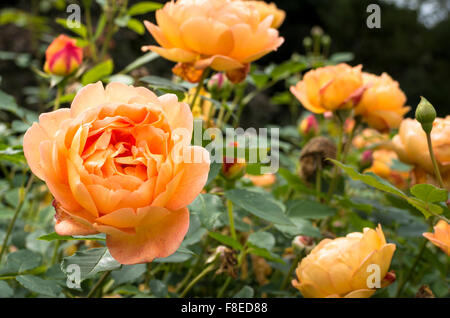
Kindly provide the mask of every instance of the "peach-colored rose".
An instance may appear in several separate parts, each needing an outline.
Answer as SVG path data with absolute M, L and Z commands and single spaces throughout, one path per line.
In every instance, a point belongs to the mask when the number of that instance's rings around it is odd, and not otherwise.
M 407 118 L 403 120 L 400 126 L 398 134 L 393 139 L 393 146 L 401 161 L 414 165 L 424 170 L 430 175 L 434 176 L 434 170 L 428 150 L 426 135 L 422 128 L 420 123 L 415 120 Z M 450 191 L 450 116 L 443 118 L 436 118 L 433 124 L 433 128 L 431 132 L 431 139 L 433 149 L 444 183 L 448 184 L 448 188 Z
M 440 220 L 436 225 L 434 228 L 434 233 L 423 233 L 423 236 L 430 240 L 433 244 L 437 246 L 441 249 L 449 256 L 450 256 L 450 224 L 443 220 Z
M 363 72 L 363 81 L 367 88 L 364 93 L 359 103 L 355 109 L 355 114 L 362 116 L 363 121 L 369 124 L 369 126 L 381 131 L 386 131 L 392 128 L 398 128 L 404 116 L 410 109 L 410 107 L 405 107 L 406 97 L 402 90 L 399 88 L 399 84 L 390 77 L 387 73 L 383 73 L 380 77 L 372 74 Z
M 378 149 L 373 152 L 372 155 L 373 160 L 372 165 L 364 172 L 371 172 L 387 180 L 399 188 L 406 188 L 408 184 L 409 172 L 407 171 L 400 171 L 391 169 L 394 160 L 398 159 L 397 155 L 394 150 L 384 149 Z
M 304 76 L 302 81 L 298 82 L 295 86 L 291 86 L 290 90 L 303 105 L 305 108 L 314 113 L 322 114 L 328 111 L 333 111 L 341 109 L 346 109 L 355 107 L 358 103 L 364 90 L 363 80 L 361 71 L 362 65 L 354 67 L 343 63 L 336 65 L 323 67 L 307 72 Z
M 176 95 L 168 94 L 158 97 L 146 88 L 129 86 L 114 82 L 104 87 L 99 81 L 80 90 L 73 101 L 71 107 L 40 115 L 38 123 L 34 123 L 24 136 L 23 145 L 25 156 L 33 173 L 45 182 L 55 198 L 56 214 L 55 231 L 61 235 L 83 235 L 101 232 L 107 235 L 106 243 L 113 257 L 122 264 L 149 262 L 156 258 L 165 257 L 175 252 L 183 240 L 189 225 L 189 212 L 187 207 L 201 191 L 207 179 L 209 168 L 209 156 L 205 148 L 189 145 L 193 127 L 193 118 L 188 104 L 178 102 Z
M 83 56 L 83 52 L 81 48 L 76 45 L 76 40 L 69 37 L 65 35 L 61 35 L 56 38 L 53 41 L 49 46 L 46 51 L 46 59 L 44 67 L 45 72 L 56 75 L 64 76 L 68 75 L 72 73 L 78 68 L 82 61 Z
M 383 134 L 372 128 L 365 128 L 361 133 L 354 137 L 352 144 L 355 147 L 359 149 L 371 147 L 375 147 L 381 145 L 386 144 L 390 141 L 389 139 L 389 135 L 383 133 Z
M 348 298 L 367 298 L 373 295 L 375 289 L 368 286 L 368 278 L 374 272 L 368 267 L 373 264 L 379 266 L 380 278 L 391 282 L 392 275 L 387 275 L 393 254 L 396 248 L 395 244 L 387 243 L 380 225 L 375 229 L 364 228 L 363 233 L 355 232 L 333 240 L 329 239 L 322 240 L 311 252 L 307 257 L 303 258 L 296 270 L 297 280 L 292 281 L 293 286 L 299 290 L 305 298 L 343 297 Z M 382 287 L 385 282 L 381 282 Z
M 166 3 L 163 8 L 156 12 L 157 26 L 145 20 L 145 25 L 160 46 L 143 46 L 144 51 L 151 50 L 172 61 L 191 64 L 198 69 L 203 69 L 209 66 L 218 71 L 228 71 L 247 67 L 246 65 L 275 50 L 283 43 L 284 39 L 280 37 L 277 30 L 271 27 L 274 18 L 271 14 L 261 21 L 260 12 L 242 1 L 224 0 L 179 0 Z
M 273 16 L 273 21 L 271 26 L 274 28 L 279 28 L 282 24 L 285 18 L 286 14 L 284 10 L 282 10 L 278 9 L 275 3 L 267 3 L 264 1 L 245 1 L 246 4 L 255 9 L 259 12 L 260 16 L 260 20 L 262 21 L 266 18 L 271 15 Z M 236 0 L 239 1 L 241 0 Z

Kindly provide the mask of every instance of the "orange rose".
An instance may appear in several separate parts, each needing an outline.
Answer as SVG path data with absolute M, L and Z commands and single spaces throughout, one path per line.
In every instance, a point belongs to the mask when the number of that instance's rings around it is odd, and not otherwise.
M 156 12 L 157 26 L 147 21 L 143 21 L 149 31 L 160 46 L 143 46 L 142 51 L 152 50 L 167 59 L 176 62 L 187 63 L 198 69 L 204 69 L 209 66 L 218 71 L 228 71 L 236 69 L 246 69 L 246 64 L 250 63 L 276 49 L 283 43 L 284 39 L 280 37 L 277 30 L 271 27 L 275 16 L 270 15 L 261 21 L 261 17 L 259 11 L 253 7 L 246 4 L 242 1 L 224 0 L 210 0 L 206 1 L 192 0 L 179 0 L 166 3 L 163 8 Z
M 371 167 L 365 170 L 365 172 L 372 172 L 377 175 L 387 180 L 393 184 L 400 188 L 405 188 L 407 185 L 407 181 L 409 177 L 409 172 L 405 171 L 398 171 L 391 168 L 394 160 L 398 159 L 395 151 L 386 149 L 380 149 L 373 152 L 372 155 L 373 161 Z
M 343 297 L 348 298 L 367 298 L 372 296 L 375 290 L 368 282 L 373 271 L 370 266 L 377 265 L 379 270 L 380 288 L 391 282 L 393 278 L 388 271 L 393 254 L 396 248 L 395 244 L 387 243 L 380 225 L 375 230 L 366 228 L 361 232 L 350 233 L 346 236 L 335 239 L 324 239 L 315 247 L 307 257 L 303 258 L 296 270 L 297 280 L 292 281 L 293 286 L 299 290 L 305 298 Z
M 106 242 L 112 256 L 122 264 L 149 262 L 156 258 L 165 257 L 175 252 L 183 240 L 189 225 L 189 212 L 187 207 L 200 192 L 206 182 L 209 169 L 209 154 L 204 148 L 189 145 L 193 128 L 193 118 L 188 104 L 178 102 L 176 95 L 168 94 L 158 97 L 146 88 L 129 86 L 119 83 L 111 83 L 104 88 L 99 81 L 80 90 L 73 101 L 71 107 L 40 115 L 38 123 L 34 123 L 24 136 L 23 145 L 25 156 L 33 173 L 45 182 L 55 198 L 56 214 L 55 231 L 61 235 L 83 235 L 101 232 L 107 234 Z
M 76 45 L 76 40 L 68 37 L 65 35 L 60 35 L 50 44 L 46 51 L 46 59 L 44 67 L 45 72 L 55 75 L 64 76 L 68 75 L 72 73 L 78 68 L 82 61 L 83 55 L 82 49 Z
M 329 111 L 333 111 L 341 109 L 351 108 L 358 104 L 361 95 L 364 91 L 363 81 L 361 71 L 362 65 L 354 67 L 342 63 L 338 65 L 322 67 L 308 72 L 304 75 L 303 80 L 299 82 L 296 86 L 291 86 L 290 90 L 303 105 L 307 109 L 312 112 L 320 114 Z
M 449 256 L 450 256 L 450 224 L 443 220 L 440 220 L 434 228 L 434 233 L 423 233 L 423 236 L 430 240 L 433 244 L 437 246 L 441 249 Z
M 426 135 L 422 128 L 420 123 L 415 120 L 407 118 L 403 120 L 400 126 L 398 134 L 393 139 L 393 146 L 401 161 L 414 165 L 418 168 L 425 170 L 429 175 L 434 175 L 434 170 L 428 150 Z M 450 191 L 450 115 L 445 118 L 436 118 L 433 124 L 433 128 L 431 132 L 431 138 L 433 150 L 443 179 Z
M 352 140 L 352 145 L 355 147 L 359 149 L 370 147 L 376 147 L 376 146 L 385 144 L 389 141 L 389 137 L 388 134 L 382 134 L 376 130 L 371 128 L 366 128 Z
M 259 12 L 260 18 L 261 22 L 262 21 L 271 14 L 273 17 L 273 19 L 271 27 L 275 28 L 279 28 L 284 21 L 286 14 L 284 10 L 282 10 L 278 9 L 275 3 L 267 3 L 263 1 L 245 1 L 245 4 L 249 5 L 250 7 L 255 9 Z M 239 1 L 241 0 L 236 0 Z
M 363 81 L 367 88 L 355 110 L 355 115 L 361 115 L 363 120 L 372 127 L 383 132 L 392 128 L 398 128 L 404 116 L 410 109 L 410 107 L 405 107 L 406 96 L 399 87 L 398 82 L 394 81 L 388 74 L 384 73 L 380 76 L 375 75 L 363 72 Z

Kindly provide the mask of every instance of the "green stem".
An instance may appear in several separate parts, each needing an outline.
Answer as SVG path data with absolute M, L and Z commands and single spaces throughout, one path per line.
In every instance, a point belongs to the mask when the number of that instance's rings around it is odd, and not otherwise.
M 227 199 L 227 205 L 228 215 L 229 219 L 230 227 L 231 234 L 234 240 L 238 239 L 237 238 L 237 237 L 234 224 L 233 206 L 233 205 L 231 201 Z
M 197 85 L 194 97 L 193 97 L 190 107 L 192 110 L 194 106 L 198 97 L 200 94 L 200 92 L 204 86 L 204 82 L 210 72 L 210 68 L 206 68 L 203 72 L 199 82 Z
M 281 285 L 280 289 L 283 290 L 285 289 L 289 281 L 292 276 L 292 274 L 297 266 L 300 260 L 300 256 L 296 256 L 296 257 L 293 261 L 290 268 Z
M 2 258 L 7 248 L 7 244 L 17 218 L 22 208 L 26 198 L 28 191 L 32 184 L 34 179 L 34 175 L 31 175 L 25 188 L 22 187 L 20 190 L 21 190 L 19 202 L 16 208 L 12 219 L 9 224 L 6 234 L 3 241 L 2 247 L 0 253 L 0 264 L 2 259 Z
M 89 292 L 87 296 L 87 298 L 92 298 L 95 293 L 106 279 L 109 275 L 111 271 L 106 271 L 100 278 Z
M 433 166 L 435 174 L 441 188 L 445 189 L 445 186 L 439 170 L 439 169 L 434 153 L 432 146 L 431 135 L 431 133 L 427 133 L 427 140 L 428 148 Z
M 426 247 L 427 239 L 424 239 L 421 246 L 418 254 L 416 257 L 412 266 L 405 277 L 405 278 L 399 286 L 396 295 L 396 297 L 399 297 L 401 294 L 406 284 L 409 280 L 413 274 L 415 269 L 419 262 L 422 257 L 423 252 L 424 252 Z
M 93 39 L 93 34 L 92 23 L 90 5 L 85 11 L 86 26 L 87 30 L 88 39 L 92 56 L 93 61 L 96 62 L 97 60 L 97 52 L 94 37 Z
M 221 298 L 223 295 L 228 286 L 231 281 L 231 277 L 229 275 L 226 280 L 224 285 L 223 286 L 219 291 L 217 295 L 217 298 Z
M 322 189 L 321 185 L 322 173 L 322 160 L 320 157 L 318 161 L 318 166 L 316 170 L 316 194 L 318 202 L 321 202 L 321 193 Z
M 210 272 L 214 269 L 215 265 L 213 264 L 212 264 L 207 267 L 198 275 L 193 279 L 183 291 L 180 295 L 181 298 L 184 298 L 191 288 L 200 280 Z
M 59 83 L 57 86 L 56 97 L 55 96 L 53 111 L 58 110 L 60 106 L 60 100 L 62 93 L 62 87 Z
M 326 198 L 326 202 L 329 202 L 335 190 L 337 184 L 337 180 L 339 175 L 339 168 L 335 165 L 333 169 L 333 173 L 329 189 Z M 343 140 L 343 122 L 341 122 L 339 118 L 338 121 L 338 139 L 337 146 L 336 161 L 340 161 L 341 157 Z
M 51 261 L 51 263 L 49 264 L 53 265 L 55 264 L 58 258 L 58 252 L 61 241 L 59 240 L 57 240 L 55 244 L 53 253 Z

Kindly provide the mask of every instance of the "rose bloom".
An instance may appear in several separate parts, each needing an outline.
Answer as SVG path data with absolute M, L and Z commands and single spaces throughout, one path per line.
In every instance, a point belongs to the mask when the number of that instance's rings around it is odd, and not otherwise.
M 284 21 L 286 14 L 284 10 L 282 10 L 278 9 L 275 3 L 267 3 L 263 1 L 245 1 L 245 4 L 249 5 L 250 7 L 255 9 L 258 10 L 260 17 L 261 21 L 262 21 L 267 17 L 271 15 L 273 16 L 273 19 L 271 27 L 275 28 L 279 28 L 282 24 Z M 239 1 L 241 0 L 236 0 Z
M 353 142 L 352 140 L 352 145 L 357 148 L 360 149 L 371 147 L 371 148 L 379 145 L 386 144 L 389 140 L 389 135 L 383 133 L 383 134 L 372 128 L 365 128 L 361 133 L 354 137 Z
M 247 177 L 253 184 L 253 185 L 261 187 L 266 187 L 270 186 L 275 183 L 276 179 L 276 175 L 274 174 L 251 175 L 249 175 L 247 174 L 245 177 Z
M 426 137 L 426 134 L 423 130 L 420 123 L 415 120 L 408 118 L 403 120 L 400 126 L 398 134 L 393 139 L 393 146 L 401 161 L 415 166 L 418 171 L 422 170 L 434 177 L 434 171 L 430 155 L 429 155 Z M 440 172 L 448 190 L 450 190 L 450 116 L 443 118 L 436 118 L 433 124 L 433 128 L 431 134 L 432 147 L 437 161 Z
M 277 30 L 271 27 L 274 20 L 274 15 L 268 15 L 265 19 L 261 20 L 260 12 L 253 6 L 249 5 L 242 1 L 224 0 L 180 0 L 166 3 L 162 9 L 156 11 L 156 17 L 157 25 L 144 21 L 146 27 L 160 46 L 142 46 L 143 51 L 151 50 L 171 61 L 191 64 L 198 69 L 204 69 L 210 67 L 217 71 L 228 71 L 238 69 L 245 69 L 246 65 L 275 50 L 283 43 L 284 39 L 280 37 Z
M 102 83 L 86 85 L 74 98 L 70 109 L 61 109 L 40 115 L 38 123 L 34 123 L 25 134 L 23 142 L 24 154 L 33 173 L 45 182 L 55 199 L 56 215 L 55 231 L 61 235 L 86 235 L 100 232 L 106 234 L 106 243 L 113 257 L 122 264 L 149 262 L 156 258 L 165 257 L 175 252 L 183 240 L 189 225 L 189 212 L 187 207 L 200 192 L 206 182 L 210 164 L 208 152 L 203 148 L 190 145 L 193 126 L 193 118 L 188 104 L 178 102 L 176 95 L 168 94 L 158 97 L 146 88 L 129 86 L 119 83 L 111 83 L 104 89 Z
M 361 70 L 361 65 L 354 67 L 343 63 L 336 65 L 323 67 L 313 70 L 308 71 L 300 82 L 290 88 L 291 91 L 302 104 L 305 108 L 314 113 L 322 114 L 328 111 L 335 111 L 341 109 L 346 109 L 354 107 L 359 101 L 364 90 L 363 81 Z
M 81 48 L 76 45 L 76 40 L 69 37 L 65 35 L 61 35 L 56 38 L 53 41 L 49 46 L 46 51 L 46 59 L 44 67 L 45 72 L 55 75 L 64 76 L 68 75 L 72 73 L 78 68 L 82 61 L 83 56 L 83 52 Z
M 391 167 L 394 161 L 398 159 L 398 157 L 395 151 L 387 149 L 379 149 L 372 152 L 372 157 L 373 161 L 371 166 L 364 172 L 371 172 L 387 180 L 399 188 L 403 189 L 407 187 L 408 183 L 409 175 L 409 171 L 403 171 L 393 170 Z
M 443 220 L 440 220 L 434 228 L 434 233 L 423 233 L 423 236 L 430 240 L 433 244 L 437 246 L 441 249 L 449 256 L 450 256 L 450 224 Z
M 379 266 L 381 278 L 385 277 L 382 284 L 392 277 L 388 272 L 392 257 L 396 247 L 395 244 L 387 243 L 380 225 L 375 229 L 364 228 L 363 233 L 359 232 L 350 233 L 345 237 L 333 239 L 324 239 L 313 249 L 309 255 L 303 258 L 296 270 L 297 280 L 292 281 L 293 286 L 299 290 L 305 298 L 343 297 L 348 298 L 369 298 L 376 290 L 369 288 L 367 283 L 369 276 L 373 274 L 369 267 L 374 264 Z
M 364 92 L 360 101 L 355 110 L 355 115 L 361 115 L 364 122 L 368 123 L 368 125 L 380 131 L 386 131 L 392 128 L 398 128 L 404 116 L 410 109 L 410 107 L 405 107 L 406 97 L 402 90 L 399 88 L 399 84 L 391 78 L 388 74 L 384 73 L 380 76 L 375 75 L 363 72 L 363 81 L 367 88 Z

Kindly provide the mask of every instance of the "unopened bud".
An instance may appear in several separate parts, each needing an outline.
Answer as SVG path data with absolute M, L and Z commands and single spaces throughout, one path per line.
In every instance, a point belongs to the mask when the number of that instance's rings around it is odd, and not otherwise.
M 436 117 L 436 112 L 433 106 L 426 98 L 422 97 L 421 96 L 421 100 L 416 109 L 415 115 L 416 119 L 419 123 L 421 123 L 423 130 L 428 134 L 432 131 L 433 123 Z
M 331 42 L 331 40 L 330 36 L 326 35 L 324 35 L 321 39 L 322 44 L 325 46 L 329 46 Z
M 294 238 L 292 242 L 292 246 L 294 251 L 296 255 L 301 255 L 304 253 L 308 254 L 315 246 L 313 238 L 308 236 L 299 235 Z
M 308 50 L 311 48 L 312 44 L 312 39 L 309 37 L 305 37 L 303 40 L 303 45 L 307 51 Z
M 319 131 L 319 126 L 317 121 L 314 115 L 311 114 L 302 120 L 299 126 L 299 131 L 301 135 L 306 136 L 311 136 L 316 135 Z
M 373 152 L 370 150 L 365 150 L 361 155 L 360 162 L 360 166 L 361 170 L 363 170 L 371 166 L 373 162 Z

